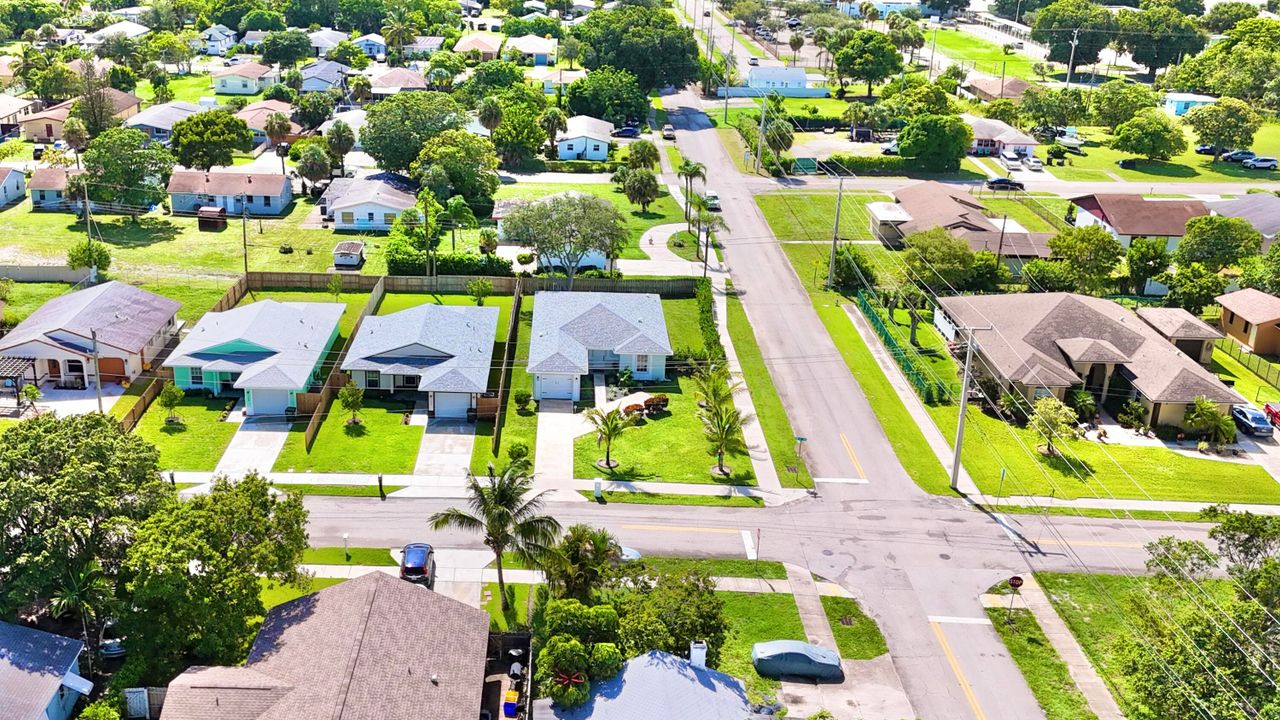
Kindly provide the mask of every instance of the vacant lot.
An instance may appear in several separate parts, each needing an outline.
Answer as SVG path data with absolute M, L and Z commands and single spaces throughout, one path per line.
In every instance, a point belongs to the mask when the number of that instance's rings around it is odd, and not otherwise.
M 493 199 L 536 199 L 561 192 L 574 191 L 597 196 L 611 201 L 622 215 L 629 231 L 628 245 L 619 257 L 627 259 L 647 259 L 648 255 L 640 247 L 639 240 L 644 231 L 655 225 L 684 222 L 683 212 L 672 197 L 662 188 L 658 199 L 650 205 L 646 213 L 637 205 L 633 205 L 621 191 L 617 190 L 615 185 L 600 183 L 558 184 L 521 183 L 501 186 Z

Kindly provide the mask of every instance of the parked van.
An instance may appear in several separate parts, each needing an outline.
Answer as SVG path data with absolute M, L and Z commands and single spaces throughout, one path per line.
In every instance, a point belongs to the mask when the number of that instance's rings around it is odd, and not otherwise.
M 1000 163 L 1008 170 L 1015 170 L 1021 168 L 1021 159 L 1015 152 L 1006 150 L 1000 153 Z

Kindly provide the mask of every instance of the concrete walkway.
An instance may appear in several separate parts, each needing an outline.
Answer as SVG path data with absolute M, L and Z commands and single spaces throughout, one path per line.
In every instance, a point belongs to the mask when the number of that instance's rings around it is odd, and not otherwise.
M 1013 601 L 1013 608 L 1029 609 L 1055 651 L 1066 665 L 1071 678 L 1084 696 L 1090 709 L 1101 720 L 1123 720 L 1123 715 L 1105 683 L 1047 597 L 1032 577 L 1026 577 L 1023 586 Z M 983 606 L 1009 608 L 1010 597 L 1001 595 L 983 595 Z
M 475 425 L 461 419 L 432 418 L 428 420 L 415 463 L 414 474 L 442 477 L 456 477 L 460 480 L 465 480 L 469 472 L 473 446 L 475 441 Z
M 748 388 L 743 378 L 740 364 L 728 330 L 727 301 L 724 278 L 718 275 L 712 279 L 714 308 L 721 341 L 725 349 L 727 366 L 732 376 L 743 382 L 743 387 L 733 394 L 735 406 L 743 417 L 743 436 L 748 449 L 753 471 L 760 489 L 769 492 L 781 491 L 782 487 Z

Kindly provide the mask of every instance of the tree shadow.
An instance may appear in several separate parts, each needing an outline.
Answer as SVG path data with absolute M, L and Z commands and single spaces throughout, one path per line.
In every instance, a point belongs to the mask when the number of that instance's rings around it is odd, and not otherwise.
M 1061 454 L 1061 448 L 1057 449 L 1057 454 L 1051 456 L 1042 451 L 1037 453 L 1039 462 L 1067 478 L 1085 478 L 1093 476 L 1095 472 L 1094 467 L 1088 462 L 1078 457 L 1068 458 Z
M 172 241 L 183 233 L 184 228 L 173 223 L 170 219 L 161 217 L 139 217 L 134 220 L 124 217 L 117 217 L 104 221 L 95 215 L 94 224 L 103 242 L 116 247 L 143 247 L 162 242 Z M 68 228 L 83 231 L 83 223 L 77 221 L 71 224 Z
M 350 423 L 344 420 L 344 424 L 343 433 L 349 438 L 355 439 L 364 437 L 369 433 L 365 422 L 354 423 Z

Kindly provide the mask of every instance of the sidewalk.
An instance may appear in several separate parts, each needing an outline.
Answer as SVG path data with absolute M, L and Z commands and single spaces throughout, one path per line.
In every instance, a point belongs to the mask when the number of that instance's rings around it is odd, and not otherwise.
M 734 404 L 743 417 L 743 434 L 758 486 L 764 492 L 780 492 L 782 487 L 748 388 L 743 381 L 743 387 L 733 395 Z M 712 278 L 713 288 L 714 310 L 721 341 L 725 350 L 728 369 L 735 379 L 742 380 L 742 370 L 728 330 L 727 303 L 724 275 L 717 275 Z

